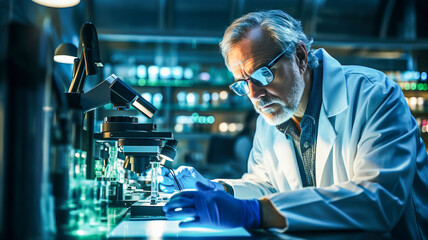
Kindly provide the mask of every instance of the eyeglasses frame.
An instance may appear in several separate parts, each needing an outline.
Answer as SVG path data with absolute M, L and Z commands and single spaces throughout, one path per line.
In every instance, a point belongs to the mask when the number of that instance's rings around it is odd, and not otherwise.
M 274 80 L 275 76 L 271 69 L 281 58 L 287 51 L 288 50 L 285 50 L 278 55 L 270 62 L 265 66 L 263 66 L 257 69 L 253 72 L 248 79 L 242 79 L 234 82 L 229 85 L 229 87 L 233 92 L 239 96 L 241 96 L 248 95 L 249 91 L 245 94 L 243 95 L 239 94 L 233 89 L 233 85 L 234 85 L 239 82 L 245 81 L 248 87 L 248 82 L 250 81 L 257 85 L 258 86 L 263 87 L 269 85 Z M 251 77 L 254 73 L 258 71 L 263 68 L 266 68 L 272 73 L 273 79 L 272 81 L 265 85 L 261 85 L 257 83 L 258 81 L 257 82 L 252 80 L 253 78 Z

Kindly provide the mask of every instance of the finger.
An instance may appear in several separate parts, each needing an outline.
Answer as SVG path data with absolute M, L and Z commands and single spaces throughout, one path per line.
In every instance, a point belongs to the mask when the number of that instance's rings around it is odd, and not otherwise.
M 187 221 L 183 221 L 179 223 L 179 227 L 182 228 L 197 227 L 201 227 L 201 224 L 199 220 L 195 219 L 196 220 Z
M 169 200 L 169 202 L 174 201 L 178 201 L 185 198 L 188 199 L 192 199 L 195 197 L 191 194 L 189 195 L 188 191 L 184 191 L 180 192 L 177 192 L 172 195 Z
M 183 190 L 183 191 L 175 193 L 175 194 L 171 196 L 170 201 L 174 200 L 176 198 L 183 197 L 191 199 L 195 198 L 195 195 L 198 194 L 197 191 L 193 190 Z
M 170 220 L 181 220 L 189 218 L 194 218 L 196 217 L 196 213 L 195 209 L 191 207 L 186 207 L 188 208 L 183 208 L 178 211 L 169 211 L 165 212 L 165 217 Z
M 169 168 L 168 170 L 166 167 L 161 167 L 161 174 L 162 176 L 166 176 L 166 175 L 170 174 Z
M 181 166 L 174 171 L 176 176 L 178 177 L 176 178 L 181 177 L 184 175 L 188 175 L 192 173 L 191 172 L 192 167 L 186 166 Z
M 194 207 L 195 204 L 193 199 L 191 199 L 183 197 L 179 197 L 169 201 L 163 207 L 164 212 L 166 212 L 174 210 L 178 208 Z
M 181 166 L 179 167 L 175 170 L 174 171 L 175 175 L 177 176 L 183 172 L 181 171 L 184 171 L 186 167 L 185 166 Z
M 179 172 L 181 177 L 182 174 L 180 169 L 183 167 L 179 167 L 176 171 L 172 170 L 170 171 L 164 167 L 165 170 L 162 171 L 169 171 L 164 173 L 166 174 L 163 174 L 163 181 L 167 182 L 164 184 L 167 185 L 173 185 L 177 191 L 182 188 L 183 188 L 183 184 L 179 176 L 178 175 Z M 171 171 L 175 172 L 174 173 L 174 175 L 170 173 L 172 172 Z M 179 187 L 177 181 L 178 181 L 181 187 Z M 175 177 L 173 176 L 175 175 Z
M 183 189 L 196 190 L 195 181 L 196 181 L 193 177 L 189 175 L 183 175 L 185 174 L 181 175 L 183 176 L 177 177 L 177 179 Z
M 170 208 L 180 208 L 185 207 L 194 206 L 195 202 L 194 203 L 194 199 L 185 197 L 175 197 L 177 198 L 171 199 L 165 204 L 165 207 Z
M 173 186 L 174 184 L 174 180 L 171 178 L 167 176 L 159 176 L 159 178 L 158 179 L 161 184 L 166 185 Z
M 173 193 L 175 189 L 173 186 L 169 186 L 160 184 L 160 190 L 165 193 Z
M 197 181 L 199 182 L 196 182 L 196 184 L 197 190 L 202 191 L 210 191 L 215 190 L 209 186 L 206 185 L 201 182 Z

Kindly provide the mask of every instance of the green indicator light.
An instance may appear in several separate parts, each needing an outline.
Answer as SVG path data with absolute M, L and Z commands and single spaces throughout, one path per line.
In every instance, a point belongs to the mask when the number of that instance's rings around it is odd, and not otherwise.
M 410 83 L 405 83 L 404 86 L 405 91 L 406 90 L 410 90 Z
M 424 83 L 423 86 L 423 90 L 426 91 L 428 90 L 428 84 Z
M 195 114 L 194 112 L 191 116 L 193 121 L 193 123 L 197 123 L 199 115 L 199 114 L 195 112 Z
M 417 86 L 417 84 L 415 83 L 411 83 L 411 90 L 416 90 Z
M 138 81 L 138 85 L 141 86 L 145 86 L 146 84 L 146 80 L 142 78 L 141 77 Z
M 198 123 L 202 124 L 206 124 L 207 123 L 206 118 L 206 116 L 199 116 L 198 119 Z
M 209 124 L 213 124 L 215 120 L 214 116 L 208 116 L 207 119 L 207 123 Z
M 423 84 L 421 83 L 420 82 L 417 86 L 418 90 L 422 91 L 423 89 Z

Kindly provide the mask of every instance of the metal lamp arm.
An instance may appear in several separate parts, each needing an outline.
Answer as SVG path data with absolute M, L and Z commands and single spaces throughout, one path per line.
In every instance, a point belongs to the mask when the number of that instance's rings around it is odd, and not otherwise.
M 83 92 L 83 87 L 85 82 L 86 76 L 86 74 L 84 74 L 85 70 L 85 62 L 84 58 L 76 58 L 74 63 L 73 74 L 73 78 L 70 85 L 68 92 L 69 93 L 74 93 Z

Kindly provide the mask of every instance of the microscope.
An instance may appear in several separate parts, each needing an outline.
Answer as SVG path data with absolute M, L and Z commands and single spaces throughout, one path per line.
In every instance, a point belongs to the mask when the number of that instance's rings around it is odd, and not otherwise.
M 167 199 L 160 197 L 158 180 L 161 171 L 160 166 L 164 164 L 166 160 L 172 161 L 175 156 L 177 143 L 171 132 L 157 132 L 157 125 L 150 123 L 139 123 L 137 117 L 131 116 L 107 116 L 101 126 L 101 131 L 96 133 L 93 129 L 94 121 L 93 110 L 111 102 L 118 111 L 128 109 L 132 106 L 148 118 L 152 118 L 157 109 L 118 77 L 113 74 L 87 92 L 83 91 L 86 76 L 95 74 L 102 65 L 100 61 L 97 32 L 93 23 L 84 23 L 80 32 L 80 39 L 82 50 L 82 57 L 74 59 L 73 78 L 69 90 L 66 94 L 69 106 L 73 113 L 75 134 L 78 144 L 73 145 L 83 146 L 81 142 L 89 142 L 85 149 L 88 153 L 88 160 L 93 162 L 94 143 L 102 144 L 108 142 L 114 151 L 109 152 L 111 158 L 116 158 L 119 151 L 124 158 L 124 168 L 129 170 L 138 176 L 150 174 L 150 196 L 146 196 L 133 189 L 133 193 L 140 195 L 139 199 L 131 205 L 131 216 L 137 217 L 152 216 L 163 216 L 162 207 Z M 124 185 L 115 177 L 104 176 L 104 180 L 110 181 L 110 201 L 116 203 L 125 201 L 123 195 Z M 83 134 L 83 114 L 92 114 L 92 119 L 87 117 L 90 126 L 86 128 L 89 133 Z
M 96 141 L 117 141 L 119 150 L 125 159 L 123 167 L 129 170 L 139 176 L 146 175 L 150 175 L 150 196 L 147 195 L 143 188 L 137 189 L 129 189 L 128 194 L 138 195 L 138 200 L 131 205 L 131 217 L 135 218 L 146 217 L 163 216 L 162 206 L 166 203 L 167 198 L 161 197 L 159 193 L 159 184 L 158 180 L 161 172 L 160 167 L 164 165 L 166 161 L 172 161 L 176 153 L 177 140 L 173 139 L 172 132 L 156 132 L 156 125 L 145 123 L 147 124 L 138 123 L 137 117 L 127 116 L 114 116 L 110 117 L 106 117 L 101 126 L 101 132 L 95 134 Z M 121 188 L 123 192 L 123 186 L 116 181 L 111 181 L 111 186 L 117 186 L 118 192 L 112 193 L 114 197 L 114 201 L 127 201 L 121 197 Z

